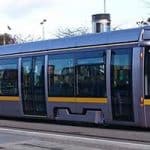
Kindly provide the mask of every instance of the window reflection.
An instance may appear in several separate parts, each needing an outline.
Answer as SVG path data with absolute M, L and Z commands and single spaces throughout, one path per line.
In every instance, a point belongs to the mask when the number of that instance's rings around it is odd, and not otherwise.
M 105 68 L 105 55 L 102 51 L 101 53 L 94 54 L 96 53 L 91 53 L 86 56 L 83 58 L 78 57 L 73 59 L 68 55 L 63 56 L 65 55 L 58 56 L 60 55 L 49 56 L 48 69 L 48 84 L 49 96 L 70 96 L 89 97 L 87 96 L 96 97 L 105 97 L 106 95 L 106 86 L 105 75 L 106 77 Z M 74 61 L 76 62 L 76 66 L 74 68 Z
M 90 58 L 86 58 L 78 59 L 77 62 L 77 76 L 78 96 L 83 96 L 104 97 L 106 95 L 106 91 L 105 74 L 105 58 L 104 56 L 100 56 L 98 57 Z
M 145 96 L 148 98 L 150 98 L 150 47 L 146 47 L 145 50 L 145 78 L 144 76 L 145 84 Z
M 113 67 L 114 71 L 113 69 L 114 75 L 113 73 L 114 79 L 113 86 L 117 88 L 119 87 L 120 88 L 128 88 L 129 80 L 129 71 L 131 68 L 130 63 L 129 65 L 130 61 L 130 55 L 125 53 L 119 54 L 118 53 L 116 54 L 114 53 L 112 57 L 113 61 Z
M 48 82 L 49 92 L 49 96 L 73 96 L 74 94 L 74 74 L 73 59 L 67 58 L 49 58 L 48 69 Z
M 34 74 L 34 86 L 39 87 L 43 87 L 44 85 L 43 86 L 44 78 L 44 58 L 42 57 L 36 57 L 35 59 Z
M 18 67 L 17 62 L 19 60 L 15 59 L 10 59 L 12 60 L 0 60 L 0 95 L 3 96 L 13 96 L 18 95 L 18 70 L 17 65 Z
M 113 119 L 116 120 L 121 120 L 132 121 L 133 119 L 133 110 L 132 91 L 132 48 L 127 48 L 129 49 L 114 49 L 112 50 L 111 59 L 111 97 L 112 103 Z

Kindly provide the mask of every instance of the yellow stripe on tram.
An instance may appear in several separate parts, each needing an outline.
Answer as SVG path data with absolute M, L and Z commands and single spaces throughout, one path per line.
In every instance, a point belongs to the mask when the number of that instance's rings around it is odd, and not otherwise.
M 150 99 L 144 99 L 144 105 L 146 106 L 150 106 Z
M 70 97 L 48 97 L 48 102 L 61 102 L 65 103 L 63 102 L 74 103 L 95 103 L 106 104 L 107 102 L 107 98 L 84 98 Z
M 11 102 L 15 101 L 19 101 L 19 96 L 0 96 L 0 101 L 13 101 Z
M 72 97 L 48 97 L 48 102 L 76 102 L 76 98 Z
M 97 103 L 106 104 L 107 102 L 107 98 L 77 98 L 77 102 L 82 103 Z

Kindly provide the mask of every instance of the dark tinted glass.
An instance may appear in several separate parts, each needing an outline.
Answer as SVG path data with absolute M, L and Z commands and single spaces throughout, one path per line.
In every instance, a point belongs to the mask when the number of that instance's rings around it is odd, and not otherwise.
M 150 98 L 150 47 L 146 47 L 145 50 L 145 74 L 144 78 L 145 86 L 145 96 L 148 98 Z
M 3 96 L 14 96 L 18 95 L 18 60 L 16 59 L 12 59 L 8 60 L 0 60 L 0 95 Z
M 46 108 L 45 93 L 45 89 L 44 84 L 45 86 L 44 73 L 44 63 L 45 61 L 44 56 L 33 56 L 35 57 L 22 58 L 22 96 L 23 103 L 24 113 L 28 115 L 46 115 Z
M 102 55 L 97 55 L 97 57 L 83 58 L 77 60 L 77 80 L 77 95 L 79 96 L 83 96 L 100 97 L 105 97 L 106 95 L 106 90 L 105 73 L 105 55 L 101 54 Z
M 132 91 L 132 48 L 128 48 L 130 49 L 120 49 L 112 50 L 111 57 L 111 97 L 112 103 L 113 119 L 116 120 L 132 121 L 133 119 L 133 110 Z
M 30 100 L 30 102 L 33 98 L 32 97 L 33 93 L 32 95 L 32 83 L 33 79 L 32 74 L 32 58 L 23 58 L 22 61 L 22 73 L 21 71 L 22 75 L 22 79 L 21 77 L 22 81 L 22 91 L 23 101 L 27 101 Z M 29 106 L 28 108 L 30 108 Z
M 73 59 L 71 58 L 61 58 L 56 57 L 55 59 L 54 55 L 52 58 L 50 55 L 48 63 L 48 82 L 49 96 L 74 96 L 74 72 Z
M 100 23 L 96 23 L 96 31 L 97 33 L 101 31 L 100 28 L 101 24 Z

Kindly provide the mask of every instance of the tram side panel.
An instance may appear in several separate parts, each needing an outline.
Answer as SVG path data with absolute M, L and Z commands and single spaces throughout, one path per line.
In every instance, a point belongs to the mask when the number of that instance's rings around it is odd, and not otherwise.
M 3 116 L 12 116 L 16 117 L 17 116 L 21 116 L 21 108 L 20 110 L 21 102 L 19 97 L 18 80 L 18 59 L 8 59 L 3 58 L 5 59 L 0 59 L 0 67 L 1 65 L 0 74 L 0 115 Z
M 143 110 L 144 116 L 143 118 L 145 123 L 145 127 L 150 127 L 150 46 L 146 46 L 145 49 L 144 47 L 142 52 L 144 57 L 143 62 L 143 79 L 142 77 L 143 81 L 143 94 L 141 98 L 141 106 Z
M 141 98 L 143 95 L 143 80 L 142 82 L 143 74 L 143 60 L 144 62 L 143 57 L 143 48 L 139 47 L 135 47 L 134 49 L 133 47 L 133 61 L 132 74 L 133 78 L 132 76 L 133 92 L 133 103 L 134 117 L 134 121 L 137 127 L 138 126 L 144 127 L 146 126 L 145 123 L 145 116 L 143 106 L 141 104 Z
M 18 100 L 13 100 L 10 96 L 10 99 L 7 98 L 7 100 L 1 100 L 0 105 L 0 116 L 11 117 L 20 117 L 21 115 L 21 111 L 20 107 L 21 105 L 18 98 L 16 99 Z
M 102 119 L 107 112 L 105 107 L 107 102 L 106 96 L 105 69 L 105 56 L 103 51 L 99 51 L 95 52 L 91 51 L 92 52 L 86 52 L 86 55 L 82 53 L 77 53 L 75 58 L 71 54 L 49 56 L 48 71 L 48 90 L 49 95 L 48 102 L 48 114 L 49 116 L 59 120 L 71 120 L 78 121 L 95 122 L 95 120 Z M 77 65 L 74 65 L 74 58 Z
M 107 112 L 106 111 L 106 104 L 93 103 L 85 102 L 80 103 L 76 101 L 77 102 L 69 102 L 70 100 L 69 101 L 67 97 L 66 99 L 68 102 L 49 102 L 52 101 L 56 101 L 56 99 L 51 97 L 50 99 L 49 97 L 48 110 L 49 118 L 57 120 L 63 120 L 74 121 L 83 122 L 100 123 L 104 123 L 105 119 L 106 118 L 104 118 Z M 64 100 L 65 101 L 65 98 L 61 98 Z M 80 107 L 80 111 L 79 109 Z

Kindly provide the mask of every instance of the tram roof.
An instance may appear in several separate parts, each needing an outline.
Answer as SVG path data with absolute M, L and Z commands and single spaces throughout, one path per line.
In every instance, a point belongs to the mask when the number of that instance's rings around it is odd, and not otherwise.
M 61 49 L 77 47 L 91 46 L 98 45 L 106 45 L 118 43 L 134 42 L 138 42 L 140 40 L 141 34 L 143 30 L 141 29 L 144 29 L 144 31 L 148 31 L 148 34 L 147 32 L 143 32 L 145 33 L 145 39 L 150 39 L 150 26 L 145 26 L 147 27 L 129 29 L 113 31 L 109 32 L 100 33 L 96 33 L 79 36 L 63 38 L 58 39 L 46 40 L 41 41 L 31 42 L 20 44 L 16 44 L 10 45 L 0 46 L 0 55 L 15 54 L 20 53 L 24 53 L 47 50 Z

